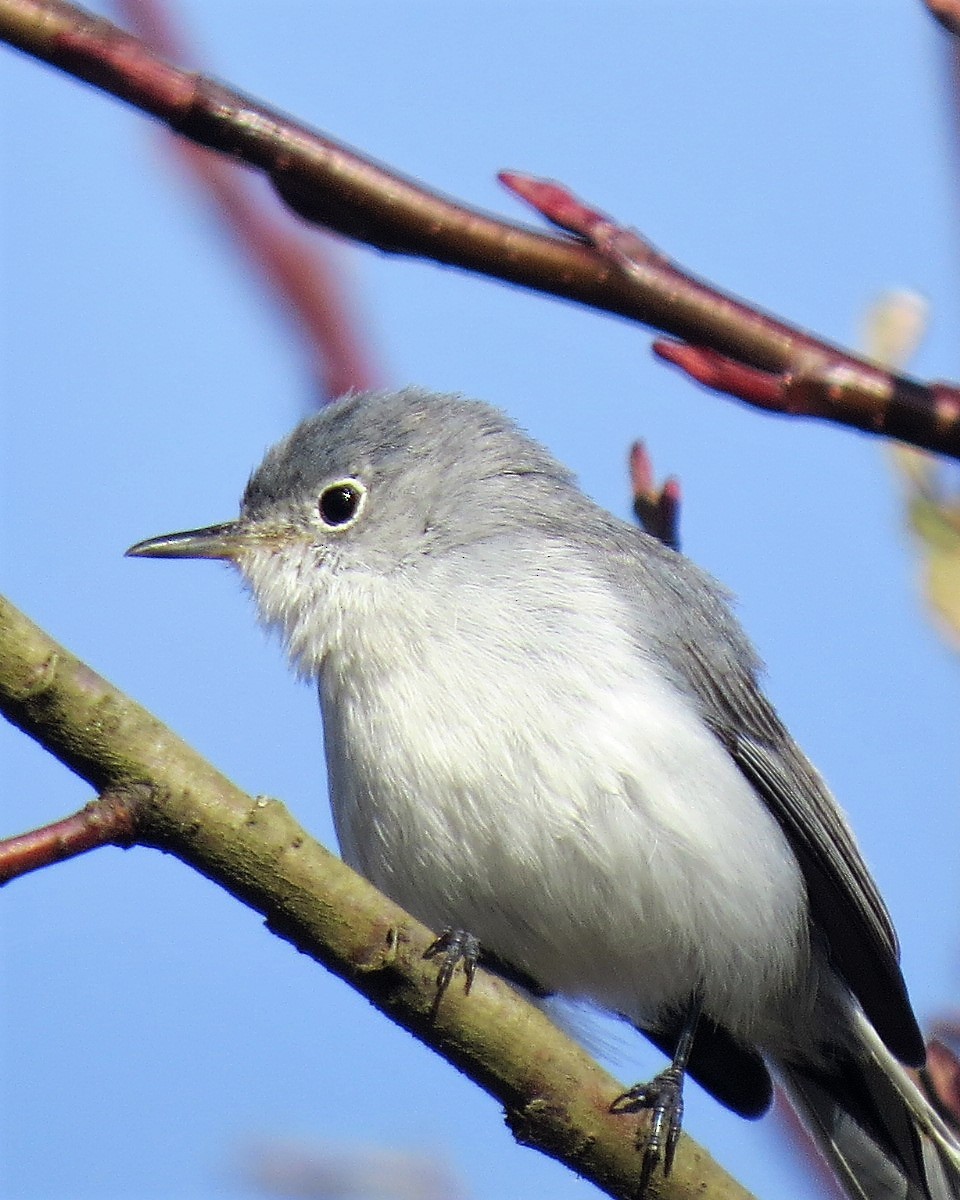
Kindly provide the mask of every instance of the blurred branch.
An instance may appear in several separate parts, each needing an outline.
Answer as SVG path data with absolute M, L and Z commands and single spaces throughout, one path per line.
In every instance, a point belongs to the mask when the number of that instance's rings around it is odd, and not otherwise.
M 0 38 L 158 117 L 183 136 L 263 170 L 281 197 L 302 217 L 389 252 L 427 257 L 640 321 L 690 343 L 688 356 L 671 358 L 694 375 L 763 408 L 791 415 L 816 416 L 960 458 L 960 388 L 942 383 L 926 385 L 882 369 L 729 296 L 680 270 L 638 235 L 577 200 L 566 188 L 510 171 L 500 178 L 568 234 L 547 236 L 455 202 L 202 75 L 178 69 L 156 56 L 145 44 L 112 24 L 61 0 L 0 0 Z M 747 368 L 749 386 L 737 387 L 737 368 Z
M 951 33 L 955 35 L 960 35 L 960 0 L 923 0 L 929 11 L 940 24 Z
M 335 238 L 306 231 L 299 219 L 274 204 L 275 212 L 254 195 L 242 170 L 219 155 L 174 136 L 164 137 L 165 146 L 185 173 L 206 194 L 222 224 L 246 260 L 277 297 L 279 306 L 306 342 L 322 398 L 331 399 L 353 389 L 365 390 L 378 386 L 381 376 L 363 336 Z M 149 46 L 159 54 L 182 63 L 195 58 L 165 6 L 157 0 L 115 0 L 116 7 Z
M 294 1141 L 262 1144 L 247 1154 L 246 1180 L 259 1192 L 301 1200 L 467 1200 L 467 1192 L 451 1171 L 435 1157 L 407 1150 L 397 1150 L 373 1144 L 351 1147 L 340 1145 L 326 1147 L 305 1145 Z
M 452 985 L 434 1015 L 436 972 L 423 958 L 433 935 L 310 837 L 278 801 L 244 794 L 154 718 L 42 632 L 8 602 L 0 598 L 0 711 L 99 791 L 122 797 L 121 841 L 155 847 L 177 856 L 264 916 L 271 930 L 351 984 L 389 1017 L 438 1052 L 502 1103 L 514 1138 L 560 1160 L 614 1197 L 635 1197 L 640 1166 L 633 1124 L 608 1110 L 622 1088 L 579 1047 L 499 978 L 481 970 L 469 995 Z M 664 1200 L 690 1200 L 708 1195 L 719 1200 L 746 1200 L 748 1194 L 687 1137 L 683 1138 L 671 1178 L 658 1184 L 656 1194 Z M 86 827 L 88 834 L 63 841 L 61 859 L 103 841 L 118 841 L 116 822 L 92 821 L 79 814 L 59 828 Z M 51 847 L 56 841 L 52 827 L 35 835 L 34 845 Z M 33 865 L 28 854 L 19 863 L 25 871 Z
M 960 1028 L 955 1020 L 938 1022 L 933 1028 L 932 1037 L 927 1046 L 927 1062 L 921 1074 L 924 1089 L 935 1106 L 955 1131 L 960 1129 L 960 1063 L 955 1048 L 960 1040 Z

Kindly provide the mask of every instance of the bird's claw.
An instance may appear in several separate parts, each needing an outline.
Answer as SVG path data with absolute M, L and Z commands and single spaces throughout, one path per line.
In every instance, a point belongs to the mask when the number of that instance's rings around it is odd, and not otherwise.
M 473 982 L 480 953 L 480 944 L 478 938 L 462 929 L 445 929 L 424 952 L 424 959 L 441 957 L 437 978 L 437 989 L 433 1007 L 434 1014 L 453 977 L 454 972 L 458 964 L 462 963 L 465 977 L 464 993 L 468 995 Z
M 611 1105 L 611 1112 L 651 1111 L 648 1128 L 638 1134 L 638 1149 L 643 1151 L 640 1186 L 640 1196 L 644 1194 L 655 1170 L 662 1160 L 664 1178 L 670 1175 L 681 1130 L 683 1111 L 683 1073 L 671 1066 L 648 1083 L 634 1086 L 617 1098 Z

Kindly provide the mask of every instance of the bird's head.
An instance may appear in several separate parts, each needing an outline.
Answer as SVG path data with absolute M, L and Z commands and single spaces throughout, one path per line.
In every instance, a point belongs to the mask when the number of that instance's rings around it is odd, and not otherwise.
M 408 389 L 400 392 L 351 394 L 307 419 L 268 452 L 247 483 L 237 520 L 140 541 L 126 552 L 132 557 L 220 559 L 237 567 L 252 590 L 265 624 L 281 628 L 295 661 L 309 671 L 318 640 L 317 621 L 330 619 L 331 596 L 342 607 L 345 595 L 362 595 L 362 581 L 409 573 L 439 557 L 462 554 L 480 541 L 541 523 L 570 489 L 571 475 L 499 411 L 481 403 Z

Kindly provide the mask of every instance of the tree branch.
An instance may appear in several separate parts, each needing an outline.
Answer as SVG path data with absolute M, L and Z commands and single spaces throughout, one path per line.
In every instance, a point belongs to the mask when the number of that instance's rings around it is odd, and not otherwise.
M 960 458 L 960 388 L 946 383 L 927 385 L 882 369 L 721 292 L 678 268 L 638 235 L 576 199 L 565 187 L 513 172 L 503 172 L 500 179 L 560 227 L 577 236 L 547 236 L 452 201 L 245 96 L 203 76 L 173 67 L 114 25 L 62 0 L 0 0 L 0 38 L 158 117 L 183 136 L 263 170 L 281 197 L 302 217 L 389 252 L 427 257 L 636 320 L 691 343 L 682 365 L 700 379 L 722 375 L 721 390 L 747 368 L 744 390 L 724 389 L 751 403 L 762 393 L 761 407 L 786 414 L 816 416 Z
M 682 335 L 690 345 L 660 339 L 653 344 L 655 352 L 710 388 L 736 397 L 754 406 L 781 414 L 819 417 L 960 457 L 960 387 L 943 383 L 924 385 L 838 348 L 718 290 L 687 273 L 636 232 L 583 202 L 561 184 L 512 172 L 500 172 L 501 181 L 559 227 L 584 238 L 644 291 L 650 290 L 672 301 L 677 317 L 659 327 Z M 683 332 L 682 326 L 695 329 L 693 335 Z
M 163 135 L 164 148 L 211 203 L 218 218 L 259 280 L 271 289 L 278 309 L 289 318 L 307 346 L 322 403 L 351 390 L 367 390 L 380 385 L 381 373 L 361 332 L 356 308 L 341 261 L 342 251 L 331 234 L 319 237 L 290 212 L 251 190 L 249 176 L 222 156 L 192 144 L 180 137 Z M 172 18 L 159 0 L 114 0 L 117 7 L 142 38 L 158 54 L 184 63 L 193 57 Z
M 246 795 L 149 714 L 47 636 L 0 597 L 0 711 L 104 795 L 83 813 L 14 843 L 0 861 L 15 859 L 19 842 L 21 871 L 110 841 L 153 846 L 180 858 L 264 916 L 270 929 L 350 983 L 384 1013 L 450 1061 L 502 1103 L 515 1138 L 563 1162 L 614 1197 L 635 1197 L 640 1164 L 635 1145 L 635 1125 L 608 1110 L 622 1088 L 581 1049 L 500 979 L 481 970 L 468 997 L 455 980 L 433 1017 L 436 971 L 423 957 L 433 935 L 305 833 L 277 800 Z M 654 1194 L 667 1200 L 691 1200 L 708 1195 L 719 1200 L 747 1200 L 748 1194 L 687 1137 L 683 1137 L 670 1180 L 658 1180 Z
M 39 829 L 0 841 L 0 885 L 29 872 L 60 862 L 104 845 L 111 844 L 127 847 L 136 842 L 136 828 L 133 797 L 125 792 L 108 792 L 89 803 L 77 813 Z
M 925 5 L 938 22 L 949 32 L 954 35 L 960 36 L 960 0 L 924 0 Z

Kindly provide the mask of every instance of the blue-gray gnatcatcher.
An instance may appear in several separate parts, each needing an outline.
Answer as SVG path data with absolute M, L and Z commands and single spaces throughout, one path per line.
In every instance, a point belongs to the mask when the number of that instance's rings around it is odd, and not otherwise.
M 349 396 L 305 422 L 269 452 L 248 483 L 237 521 L 140 542 L 129 555 L 225 559 L 241 570 L 266 624 L 280 629 L 298 672 L 318 682 L 335 826 L 345 860 L 432 929 L 447 931 L 440 945 L 452 955 L 479 946 L 542 992 L 586 999 L 631 1021 L 667 1052 L 672 1064 L 650 1084 L 626 1093 L 619 1106 L 653 1109 L 641 1174 L 670 1165 L 682 1110 L 681 1085 L 686 1070 L 722 1102 L 745 1116 L 759 1115 L 770 1103 L 772 1066 L 853 1198 L 955 1198 L 960 1196 L 960 1148 L 903 1068 L 923 1063 L 924 1047 L 901 976 L 894 928 L 840 809 L 756 685 L 758 662 L 717 584 L 682 556 L 591 503 L 562 466 L 503 415 L 484 404 L 410 390 Z

